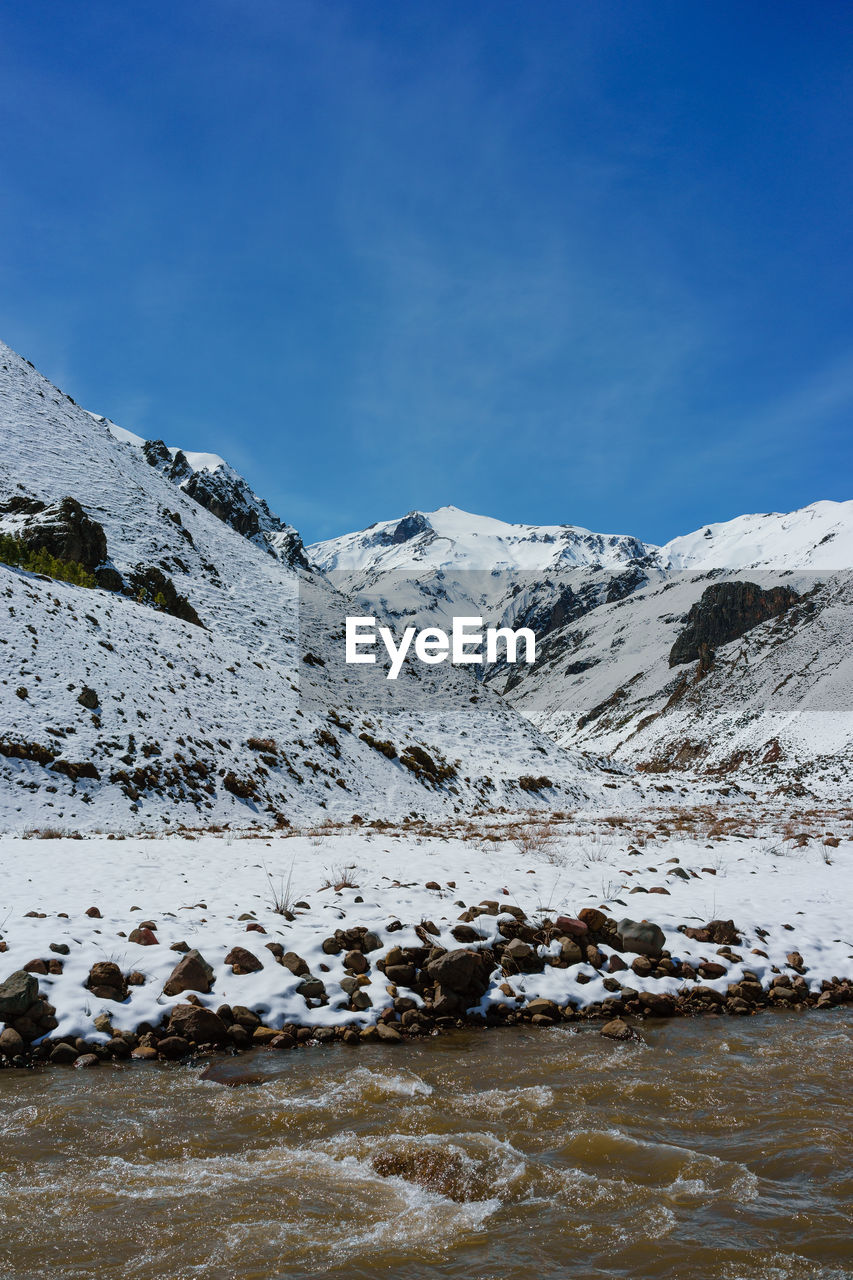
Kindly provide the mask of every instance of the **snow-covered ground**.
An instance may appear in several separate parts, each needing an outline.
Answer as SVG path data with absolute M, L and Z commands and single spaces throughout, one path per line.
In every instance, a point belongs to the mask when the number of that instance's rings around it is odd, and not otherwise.
M 415 928 L 428 920 L 434 945 L 452 950 L 461 946 L 451 932 L 465 908 L 489 900 L 522 910 L 532 923 L 594 907 L 615 919 L 650 920 L 661 928 L 674 961 L 722 964 L 725 975 L 695 981 L 723 993 L 749 969 L 767 986 L 780 971 L 794 977 L 786 957 L 799 951 L 809 991 L 818 992 L 823 979 L 853 977 L 849 905 L 853 891 L 853 821 L 850 816 L 801 814 L 784 826 L 752 814 L 745 804 L 721 821 L 729 835 L 699 819 L 692 830 L 679 832 L 675 810 L 615 820 L 578 819 L 522 825 L 459 824 L 442 835 L 431 829 L 322 829 L 281 838 L 260 831 L 255 838 L 206 835 L 168 838 L 0 839 L 0 856 L 4 869 L 0 982 L 34 959 L 61 961 L 62 973 L 38 977 L 40 988 L 57 1012 L 53 1037 L 76 1035 L 98 1039 L 94 1019 L 107 1012 L 116 1031 L 156 1023 L 187 995 L 163 996 L 163 986 L 181 955 L 170 947 L 179 942 L 198 950 L 215 971 L 212 991 L 197 998 L 211 1010 L 225 1004 L 249 1007 L 269 1026 L 369 1024 L 393 1003 L 386 978 L 374 963 L 392 947 L 421 947 Z M 606 972 L 583 962 L 508 976 L 496 967 L 481 1005 L 540 997 L 581 1007 L 607 998 Z M 337 930 L 365 926 L 379 938 L 363 986 L 371 1007 L 353 1011 L 344 988 L 344 956 L 324 953 L 322 943 Z M 97 998 L 85 985 L 92 964 L 106 960 L 143 977 L 122 1003 Z M 679 932 L 678 925 L 700 926 L 712 919 L 732 919 L 743 938 L 728 956 Z M 299 955 L 325 986 L 329 1003 L 308 1002 L 296 989 L 302 979 L 276 961 L 268 942 Z M 623 987 L 667 994 L 685 987 L 683 977 L 642 977 L 629 967 L 616 975 Z M 477 915 L 478 949 L 503 941 L 497 927 L 513 915 Z M 247 948 L 263 966 L 258 972 L 235 975 L 224 959 L 235 944 Z M 157 944 L 141 945 L 127 938 L 143 922 L 152 927 Z M 289 886 L 292 921 L 277 913 L 274 900 Z M 397 993 L 422 1003 L 418 993 L 399 987 Z M 560 953 L 555 940 L 540 955 Z

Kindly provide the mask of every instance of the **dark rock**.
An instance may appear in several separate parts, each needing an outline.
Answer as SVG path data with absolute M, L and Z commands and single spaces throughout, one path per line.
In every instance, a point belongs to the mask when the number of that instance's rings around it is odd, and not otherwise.
M 60 1065 L 69 1065 L 77 1060 L 78 1054 L 76 1048 L 64 1042 L 61 1042 L 53 1047 L 50 1053 L 49 1059 L 52 1063 Z
M 451 933 L 455 940 L 462 943 L 470 943 L 482 941 L 485 935 L 482 932 L 468 924 L 463 923 L 455 925 L 451 930 Z
M 296 976 L 300 977 L 308 975 L 310 971 L 309 967 L 306 961 L 295 952 L 290 951 L 284 954 L 281 959 L 282 965 L 287 968 Z
M 102 526 L 88 517 L 78 501 L 72 497 L 68 496 L 32 516 L 17 532 L 23 544 L 31 551 L 43 549 L 61 561 L 78 563 L 91 571 L 107 559 L 107 540 Z
M 777 586 L 766 590 L 749 581 L 727 581 L 713 584 L 705 589 L 699 601 L 693 604 L 687 616 L 685 628 L 676 639 L 669 656 L 669 667 L 712 657 L 716 648 L 738 638 L 756 626 L 785 612 L 799 597 L 790 587 Z
M 29 1007 L 35 1002 L 38 996 L 38 983 L 35 977 L 22 969 L 13 973 L 4 982 L 0 983 L 0 1019 L 8 1021 L 24 1014 Z
M 77 1057 L 73 1064 L 76 1069 L 91 1069 L 100 1065 L 100 1059 L 96 1053 L 84 1053 Z
M 76 701 L 84 707 L 94 711 L 99 706 L 99 698 L 97 692 L 89 687 L 84 685 Z
M 477 1002 L 487 990 L 494 961 L 490 952 L 457 949 L 445 953 L 428 963 L 426 970 L 430 980 L 439 985 L 443 993 L 450 993 L 467 1001 L 469 1005 Z
M 656 925 L 646 921 L 637 922 L 625 917 L 617 923 L 618 946 L 621 951 L 638 954 L 654 958 L 659 958 L 665 945 L 665 936 L 662 930 Z
M 25 1052 L 25 1042 L 19 1033 L 11 1027 L 7 1026 L 0 1034 L 0 1055 L 8 1058 L 12 1058 Z
M 186 1057 L 190 1051 L 190 1045 L 188 1040 L 182 1036 L 173 1034 L 166 1037 L 158 1043 L 158 1048 L 159 1054 L 163 1057 L 172 1060 L 177 1060 Z
M 211 1010 L 191 1004 L 179 1004 L 172 1009 L 169 1025 L 169 1035 L 200 1044 L 225 1044 L 228 1039 L 228 1029 L 220 1018 Z
M 401 965 L 387 966 L 385 972 L 389 982 L 399 986 L 412 987 L 415 981 L 416 975 L 415 965 L 411 964 L 405 964 Z
M 296 987 L 296 992 L 301 995 L 307 1000 L 315 999 L 324 1000 L 326 997 L 326 990 L 322 981 L 318 978 L 309 976 L 303 979 Z

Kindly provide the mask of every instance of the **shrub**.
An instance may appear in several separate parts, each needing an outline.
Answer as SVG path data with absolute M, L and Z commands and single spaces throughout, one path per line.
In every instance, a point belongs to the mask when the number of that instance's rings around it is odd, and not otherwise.
M 94 576 L 80 563 L 72 560 L 66 561 L 57 558 L 44 548 L 28 549 L 20 539 L 8 534 L 0 534 L 0 562 L 35 573 L 47 576 L 79 586 L 92 589 L 97 585 Z

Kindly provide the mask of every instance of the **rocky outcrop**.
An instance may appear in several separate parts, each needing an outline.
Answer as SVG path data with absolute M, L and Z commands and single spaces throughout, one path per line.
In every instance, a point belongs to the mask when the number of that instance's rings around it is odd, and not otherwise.
M 670 651 L 669 667 L 700 660 L 707 664 L 712 660 L 716 648 L 738 638 L 756 626 L 785 612 L 800 597 L 789 587 L 779 586 L 767 589 L 746 581 L 728 581 L 714 584 L 705 589 L 700 600 L 693 605 L 688 613 L 684 630 L 680 633 Z
M 102 526 L 90 518 L 75 498 L 68 496 L 48 506 L 37 503 L 31 504 L 40 508 L 16 528 L 16 535 L 29 551 L 45 550 L 60 561 L 79 564 L 88 570 L 93 570 L 107 559 L 107 540 Z

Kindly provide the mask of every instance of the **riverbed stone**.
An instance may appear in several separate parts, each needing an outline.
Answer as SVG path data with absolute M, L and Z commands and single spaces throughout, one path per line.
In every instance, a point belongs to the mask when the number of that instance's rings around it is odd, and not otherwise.
M 22 969 L 11 974 L 0 986 L 0 1019 L 6 1021 L 24 1014 L 29 1007 L 34 1003 L 38 996 L 38 983 L 36 978 Z
M 622 1041 L 633 1039 L 635 1034 L 632 1030 L 621 1018 L 616 1018 L 604 1024 L 601 1029 L 600 1034 L 605 1037 L 610 1039 Z
M 188 1003 L 176 1005 L 171 1012 L 169 1031 L 170 1036 L 179 1036 L 199 1044 L 223 1044 L 227 1042 L 228 1032 L 224 1022 L 211 1010 Z
M 24 1040 L 21 1036 L 14 1028 L 7 1026 L 0 1034 L 0 1055 L 8 1058 L 12 1058 L 25 1052 L 25 1044 Z

